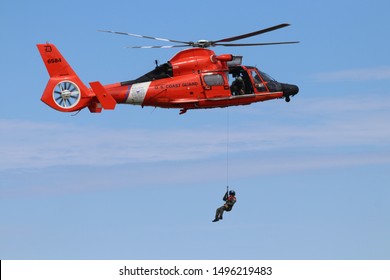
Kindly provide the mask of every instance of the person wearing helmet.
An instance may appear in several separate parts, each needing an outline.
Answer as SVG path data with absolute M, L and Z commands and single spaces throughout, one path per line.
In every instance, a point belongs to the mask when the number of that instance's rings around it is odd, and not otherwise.
M 223 198 L 223 201 L 225 201 L 225 204 L 222 206 L 218 208 L 217 207 L 215 218 L 212 222 L 216 222 L 223 219 L 223 212 L 226 211 L 228 212 L 232 210 L 233 206 L 236 202 L 235 191 L 233 190 L 229 190 L 231 191 L 226 191 L 226 192 Z
M 245 94 L 245 84 L 243 78 L 240 76 L 238 76 L 233 82 L 231 86 L 231 90 L 234 96 L 235 95 L 241 95 Z

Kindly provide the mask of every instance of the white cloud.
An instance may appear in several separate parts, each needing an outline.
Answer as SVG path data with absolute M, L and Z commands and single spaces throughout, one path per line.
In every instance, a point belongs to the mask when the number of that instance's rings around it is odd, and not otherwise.
M 315 79 L 322 82 L 329 82 L 352 81 L 365 81 L 386 80 L 390 79 L 390 66 L 384 66 L 382 67 L 364 68 L 344 70 L 339 71 L 319 73 L 313 76 Z
M 226 146 L 227 142 L 226 126 L 216 126 L 206 122 L 197 122 L 189 128 L 168 127 L 148 129 L 102 126 L 94 125 L 40 122 L 0 119 L 0 172 L 2 193 L 12 195 L 21 191 L 27 195 L 40 193 L 57 194 L 120 187 L 137 187 L 156 184 L 180 184 L 184 182 L 201 183 L 206 181 L 225 182 L 226 174 Z M 282 174 L 293 171 L 306 171 L 331 167 L 336 168 L 355 166 L 372 166 L 376 164 L 390 164 L 390 97 L 379 99 L 377 95 L 352 99 L 347 96 L 328 98 L 311 97 L 303 99 L 293 106 L 283 107 L 270 105 L 261 106 L 261 110 L 256 111 L 256 107 L 238 107 L 231 111 L 231 126 L 229 138 L 229 167 L 231 180 L 254 177 L 270 174 Z
M 132 163 L 153 163 L 165 161 L 177 162 L 201 160 L 205 161 L 226 156 L 227 141 L 226 127 L 215 127 L 206 122 L 202 125 L 198 122 L 191 128 L 128 129 L 130 127 L 112 128 L 107 126 L 97 127 L 76 124 L 40 122 L 0 119 L 0 170 L 80 165 L 91 166 L 108 166 Z M 303 99 L 293 106 L 282 108 L 271 103 L 260 110 L 250 107 L 239 107 L 232 109 L 231 122 L 234 127 L 234 116 L 240 116 L 239 126 L 230 129 L 229 142 L 229 154 L 274 152 L 288 155 L 296 150 L 313 154 L 350 150 L 366 152 L 388 151 L 390 147 L 390 97 L 368 94 L 353 98 L 346 96 L 328 98 L 312 97 Z
M 226 146 L 219 147 L 224 137 L 214 131 L 186 130 L 167 130 L 117 129 L 77 126 L 68 124 L 38 123 L 28 121 L 8 120 L 0 120 L 0 128 L 2 135 L 0 142 L 0 169 L 19 168 L 37 168 L 58 165 L 105 165 L 120 164 L 128 162 L 142 162 L 175 161 L 205 158 L 216 153 L 226 150 Z
M 0 141 L 0 170 L 23 168 L 37 168 L 61 165 L 85 165 L 98 166 L 140 162 L 178 161 L 193 160 L 206 160 L 220 156 L 225 156 L 227 147 L 226 131 L 222 129 L 207 129 L 200 127 L 189 130 L 137 130 L 100 128 L 100 129 L 62 124 L 59 131 L 57 126 L 50 123 L 41 124 L 26 121 L 1 120 L 0 127 L 3 136 Z M 229 141 L 229 153 L 237 153 L 266 151 L 289 152 L 295 149 L 307 150 L 314 149 L 326 150 L 330 149 L 388 147 L 390 142 L 389 112 L 380 118 L 376 115 L 368 115 L 352 116 L 342 119 L 332 118 L 306 123 L 295 124 L 275 122 L 267 126 L 253 122 L 230 132 Z

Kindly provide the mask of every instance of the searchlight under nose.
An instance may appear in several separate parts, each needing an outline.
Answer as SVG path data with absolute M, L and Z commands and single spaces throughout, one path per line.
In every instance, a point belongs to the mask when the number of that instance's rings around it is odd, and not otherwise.
M 283 94 L 284 98 L 285 96 L 285 101 L 288 102 L 290 101 L 290 97 L 296 95 L 299 91 L 299 90 L 298 86 L 290 84 L 281 83 Z

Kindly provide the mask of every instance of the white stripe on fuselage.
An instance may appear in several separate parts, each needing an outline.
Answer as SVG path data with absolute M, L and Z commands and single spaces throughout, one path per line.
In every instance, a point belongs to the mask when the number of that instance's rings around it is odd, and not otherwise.
M 139 83 L 131 85 L 131 86 L 128 97 L 127 98 L 126 103 L 130 104 L 141 105 L 142 105 L 146 95 L 148 89 L 151 82 L 145 82 L 143 83 Z

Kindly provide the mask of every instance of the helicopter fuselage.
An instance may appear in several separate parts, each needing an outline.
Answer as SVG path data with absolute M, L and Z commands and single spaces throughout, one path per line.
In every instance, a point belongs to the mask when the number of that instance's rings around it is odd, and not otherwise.
M 81 81 L 53 44 L 43 44 L 38 46 L 45 64 L 51 77 L 41 100 L 56 110 L 67 112 L 77 111 L 87 107 L 93 112 L 100 112 L 104 109 L 114 109 L 116 104 L 130 104 L 134 105 L 181 109 L 180 113 L 185 113 L 189 109 L 201 109 L 243 105 L 279 98 L 283 98 L 287 101 L 299 91 L 298 86 L 280 83 L 254 67 L 241 65 L 242 57 L 229 54 L 217 55 L 211 50 L 202 48 L 193 48 L 180 51 L 168 62 L 158 66 L 153 70 L 136 79 L 103 86 L 98 82 L 90 83 L 91 88 L 87 88 Z

